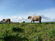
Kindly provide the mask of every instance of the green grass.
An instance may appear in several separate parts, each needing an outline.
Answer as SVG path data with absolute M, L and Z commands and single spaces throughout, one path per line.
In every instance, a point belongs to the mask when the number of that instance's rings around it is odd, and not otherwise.
M 13 23 L 9 24 L 0 24 L 0 41 L 55 41 L 55 22 L 50 22 L 48 23 L 15 23 L 11 24 Z

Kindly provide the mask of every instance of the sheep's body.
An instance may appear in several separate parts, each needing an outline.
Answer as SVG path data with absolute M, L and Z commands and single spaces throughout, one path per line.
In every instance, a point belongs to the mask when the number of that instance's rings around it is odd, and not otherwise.
M 41 22 L 41 16 L 30 16 L 27 18 L 31 20 L 31 22 L 38 21 L 39 21 L 40 24 Z
M 0 22 L 10 23 L 12 21 L 9 19 L 4 19 Z

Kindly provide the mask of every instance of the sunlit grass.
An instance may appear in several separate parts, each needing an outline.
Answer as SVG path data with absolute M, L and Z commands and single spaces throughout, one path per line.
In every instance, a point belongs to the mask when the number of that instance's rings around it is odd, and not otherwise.
M 4 37 L 7 33 L 8 37 L 9 35 L 21 37 L 21 38 L 24 37 L 28 39 L 28 41 L 54 41 L 55 37 L 55 23 L 15 23 L 11 24 L 0 24 L 0 38 L 4 38 Z M 23 32 L 19 31 L 20 30 L 16 31 L 13 31 L 13 28 L 18 28 L 23 29 Z M 2 41 L 4 40 L 2 39 L 0 39 Z M 26 40 L 25 39 L 25 41 L 26 41 Z

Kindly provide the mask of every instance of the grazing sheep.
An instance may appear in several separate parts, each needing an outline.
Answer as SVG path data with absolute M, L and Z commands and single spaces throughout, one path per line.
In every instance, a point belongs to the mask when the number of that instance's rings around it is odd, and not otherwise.
M 9 19 L 4 19 L 0 22 L 10 23 L 12 21 Z
M 28 20 L 29 19 L 32 21 L 30 22 L 39 21 L 40 24 L 41 22 L 41 16 L 28 16 Z

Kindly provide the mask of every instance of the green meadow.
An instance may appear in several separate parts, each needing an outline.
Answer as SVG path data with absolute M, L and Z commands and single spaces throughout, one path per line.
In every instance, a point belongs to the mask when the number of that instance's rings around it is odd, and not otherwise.
M 5 24 L 0 24 L 0 41 L 55 41 L 55 23 L 53 22 L 49 23 L 51 22 L 47 23 L 13 23 L 7 24 L 3 23 Z

